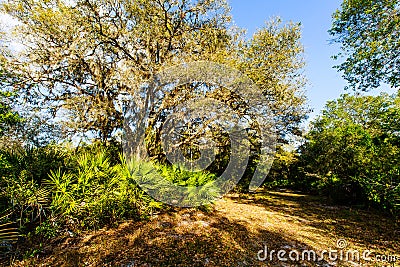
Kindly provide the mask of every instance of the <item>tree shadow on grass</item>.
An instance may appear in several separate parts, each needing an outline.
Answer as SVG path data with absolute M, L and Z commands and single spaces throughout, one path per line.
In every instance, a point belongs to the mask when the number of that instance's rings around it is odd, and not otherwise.
M 231 199 L 237 203 L 256 205 L 263 208 L 267 211 L 279 214 L 291 221 L 295 221 L 309 227 L 333 237 L 342 238 L 359 246 L 385 253 L 394 252 L 398 252 L 400 248 L 400 233 L 399 222 L 394 218 L 379 211 L 367 210 L 345 206 L 337 206 L 327 205 L 328 201 L 324 198 L 296 193 L 289 191 L 282 191 L 280 192 L 261 192 L 254 194 L 248 194 L 241 198 L 237 196 L 232 196 Z
M 314 250 L 318 253 L 323 249 L 335 248 L 337 238 L 346 238 L 354 248 L 361 249 L 367 248 L 388 253 L 393 253 L 399 250 L 399 239 L 394 221 L 381 214 L 365 211 L 325 205 L 322 199 L 290 192 L 264 192 L 257 194 L 250 194 L 239 197 L 232 195 L 216 203 L 214 212 L 204 212 L 194 209 L 181 209 L 158 215 L 148 221 L 136 222 L 124 222 L 116 228 L 84 233 L 78 237 L 58 238 L 46 245 L 42 254 L 37 257 L 16 263 L 17 266 L 124 266 L 276 266 L 333 266 L 333 262 L 321 261 L 278 261 L 276 253 L 272 260 L 261 262 L 256 256 L 266 245 L 269 251 L 283 249 L 288 252 L 292 250 Z M 351 266 L 345 262 L 338 262 L 339 266 Z
M 307 244 L 303 244 L 284 236 L 280 233 L 254 227 L 246 221 L 236 220 L 227 217 L 222 213 L 218 211 L 207 213 L 191 209 L 183 209 L 173 213 L 163 214 L 147 222 L 127 222 L 122 224 L 116 229 L 103 230 L 78 238 L 67 238 L 57 245 L 49 244 L 48 253 L 41 258 L 31 260 L 31 264 L 41 264 L 45 266 L 161 266 L 292 266 L 278 262 L 275 255 L 272 261 L 260 261 L 257 256 L 258 252 L 266 247 L 279 249 L 290 244 L 296 244 L 301 247 L 307 247 Z M 304 266 L 316 266 L 315 263 L 304 262 Z

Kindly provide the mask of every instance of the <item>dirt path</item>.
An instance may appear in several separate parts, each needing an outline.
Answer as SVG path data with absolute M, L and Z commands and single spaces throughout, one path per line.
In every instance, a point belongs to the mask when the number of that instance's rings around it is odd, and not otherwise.
M 217 202 L 213 212 L 204 212 L 193 209 L 184 209 L 156 216 L 147 222 L 126 222 L 115 228 L 86 233 L 78 237 L 66 237 L 57 239 L 43 246 L 40 253 L 33 257 L 14 263 L 15 266 L 172 266 L 336 266 L 355 266 L 345 261 L 330 261 L 327 254 L 324 260 L 309 260 L 301 261 L 303 251 L 314 250 L 319 254 L 322 250 L 337 249 L 337 240 L 341 240 L 339 245 L 348 244 L 343 251 L 354 250 L 363 251 L 369 249 L 372 257 L 376 254 L 400 256 L 400 230 L 396 225 L 395 221 L 381 214 L 342 207 L 322 205 L 319 198 L 288 192 L 266 192 L 257 194 L 240 196 L 231 195 Z M 262 262 L 257 258 L 258 253 L 262 258 L 265 246 L 270 250 L 285 250 L 288 261 L 279 261 L 275 252 L 272 262 L 269 258 Z M 299 252 L 300 261 L 291 261 L 288 255 L 293 249 Z M 368 261 L 366 266 L 386 266 L 383 264 L 374 264 Z M 400 257 L 397 263 L 389 266 L 400 266 Z M 290 256 L 296 258 L 294 251 Z

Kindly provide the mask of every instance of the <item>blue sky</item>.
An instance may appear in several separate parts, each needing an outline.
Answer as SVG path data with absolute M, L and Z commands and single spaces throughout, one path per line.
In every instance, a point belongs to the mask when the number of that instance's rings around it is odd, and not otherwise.
M 337 70 L 332 68 L 337 62 L 330 58 L 340 50 L 338 44 L 330 44 L 331 37 L 327 32 L 330 28 L 334 11 L 340 7 L 342 0 L 304 0 L 306 1 L 297 0 L 228 0 L 232 8 L 233 19 L 236 25 L 240 27 L 248 30 L 248 37 L 251 37 L 256 30 L 264 25 L 266 21 L 275 16 L 281 17 L 284 22 L 293 21 L 302 23 L 302 31 L 303 33 L 302 42 L 305 47 L 305 54 L 306 64 L 305 73 L 309 81 L 306 91 L 310 106 L 315 111 L 310 115 L 310 119 L 314 118 L 321 110 L 324 106 L 327 100 L 332 100 L 339 97 L 341 94 L 346 92 L 344 89 L 346 83 Z M 385 90 L 390 92 L 395 90 Z

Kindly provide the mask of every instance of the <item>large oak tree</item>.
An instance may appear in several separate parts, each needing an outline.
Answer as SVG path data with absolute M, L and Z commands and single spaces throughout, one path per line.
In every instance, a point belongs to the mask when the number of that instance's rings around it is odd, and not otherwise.
M 282 143 L 287 141 L 289 135 L 299 134 L 299 125 L 306 116 L 308 109 L 303 91 L 305 80 L 302 71 L 304 64 L 302 56 L 303 48 L 300 42 L 300 26 L 296 24 L 282 25 L 279 20 L 270 21 L 249 40 L 245 40 L 241 31 L 232 26 L 229 7 L 225 1 L 209 0 L 190 1 L 186 0 L 120 0 L 116 1 L 106 0 L 95 1 L 91 0 L 63 1 L 49 0 L 18 0 L 5 2 L 3 9 L 21 23 L 16 28 L 16 35 L 24 45 L 25 49 L 21 54 L 16 55 L 9 65 L 19 74 L 20 79 L 14 85 L 30 102 L 45 106 L 71 130 L 78 133 L 88 133 L 106 142 L 122 129 L 126 103 L 136 96 L 146 98 L 148 82 L 152 75 L 173 65 L 200 60 L 212 61 L 235 68 L 244 73 L 257 85 L 265 96 L 265 105 L 272 110 Z M 140 115 L 134 119 L 138 128 L 145 123 Z M 232 94 L 218 94 L 219 98 L 230 98 Z M 138 108 L 147 110 L 146 101 L 139 102 L 143 106 Z M 165 96 L 164 105 L 173 98 Z

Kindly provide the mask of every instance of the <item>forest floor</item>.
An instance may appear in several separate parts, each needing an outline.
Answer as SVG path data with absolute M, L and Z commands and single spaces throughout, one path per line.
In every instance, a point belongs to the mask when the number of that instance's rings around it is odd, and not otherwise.
M 164 266 L 400 266 L 400 233 L 399 222 L 381 213 L 340 206 L 328 206 L 326 200 L 316 197 L 288 191 L 276 191 L 242 195 L 229 195 L 216 202 L 212 211 L 206 212 L 195 209 L 181 209 L 157 215 L 146 221 L 121 223 L 118 227 L 83 233 L 75 237 L 60 237 L 42 245 L 40 249 L 36 245 L 31 248 L 37 252 L 21 260 L 12 262 L 13 266 L 151 266 L 159 267 Z M 366 249 L 372 253 L 364 255 L 374 261 L 350 262 L 346 260 L 347 251 L 350 259 L 355 251 L 359 251 L 361 259 Z M 288 261 L 279 261 L 276 253 L 282 249 L 287 253 L 283 256 Z M 323 250 L 332 251 L 331 260 L 326 252 L 321 260 L 321 254 Z M 309 250 L 314 250 L 317 254 L 315 261 L 311 254 L 307 254 Z M 268 256 L 262 261 L 267 247 Z M 386 257 L 387 262 L 377 262 Z M 276 250 L 270 260 L 272 250 Z M 333 251 L 338 249 L 338 255 Z M 340 260 L 335 260 L 336 255 Z

